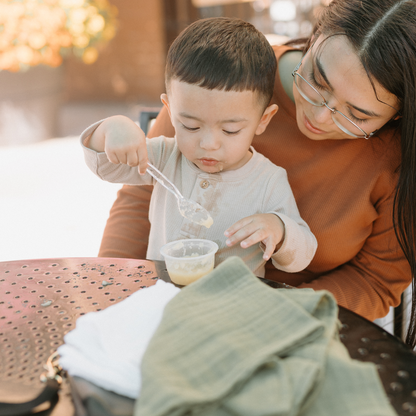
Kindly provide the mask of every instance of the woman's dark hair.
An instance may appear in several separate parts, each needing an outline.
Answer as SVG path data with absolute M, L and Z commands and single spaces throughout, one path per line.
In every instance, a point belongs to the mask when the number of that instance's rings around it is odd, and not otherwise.
M 265 109 L 272 98 L 277 63 L 274 52 L 264 35 L 251 24 L 240 19 L 220 17 L 197 20 L 182 31 L 172 44 L 168 53 L 165 74 L 166 89 L 169 90 L 170 81 L 174 79 L 211 90 L 216 89 L 228 91 L 244 91 L 249 90 L 258 92 Z
M 333 0 L 321 13 L 312 36 L 305 44 L 306 49 L 318 35 L 331 36 L 344 35 L 354 48 L 371 81 L 375 80 L 386 90 L 398 98 L 400 119 L 387 123 L 386 128 L 391 127 L 400 132 L 401 162 L 399 170 L 399 177 L 395 193 L 393 216 L 395 231 L 400 245 L 409 263 L 413 279 L 413 288 L 411 317 L 407 335 L 406 342 L 414 348 L 416 344 L 416 298 L 415 294 L 416 258 L 416 0 Z

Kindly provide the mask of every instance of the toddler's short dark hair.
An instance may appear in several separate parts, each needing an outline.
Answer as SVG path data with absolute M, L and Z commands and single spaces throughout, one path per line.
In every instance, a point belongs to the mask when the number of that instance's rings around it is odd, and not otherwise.
M 182 31 L 172 44 L 168 52 L 165 75 L 166 89 L 169 90 L 170 80 L 177 80 L 211 90 L 215 89 L 229 91 L 244 91 L 249 90 L 259 93 L 259 97 L 265 109 L 272 98 L 277 63 L 273 49 L 263 34 L 256 29 L 253 25 L 240 19 L 220 17 L 197 20 Z

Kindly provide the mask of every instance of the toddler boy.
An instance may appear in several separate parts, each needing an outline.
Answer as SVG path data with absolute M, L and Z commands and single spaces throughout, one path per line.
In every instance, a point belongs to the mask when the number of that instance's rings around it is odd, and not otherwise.
M 215 241 L 219 247 L 216 257 L 216 264 L 233 255 L 240 256 L 257 276 L 264 277 L 264 264 L 270 257 L 276 268 L 288 272 L 297 272 L 308 266 L 316 251 L 317 243 L 307 224 L 301 218 L 284 169 L 273 164 L 250 145 L 254 136 L 262 134 L 278 108 L 271 101 L 277 64 L 273 50 L 264 36 L 250 24 L 239 19 L 213 18 L 199 20 L 187 27 L 173 43 L 168 52 L 165 75 L 166 91 L 160 98 L 169 112 L 176 133 L 174 138 L 160 137 L 149 140 L 133 121 L 123 116 L 115 116 L 96 123 L 82 133 L 81 138 L 87 164 L 100 178 L 111 182 L 135 185 L 154 184 L 149 213 L 151 225 L 147 255 L 148 259 L 161 260 L 160 247 L 168 242 L 185 238 L 201 238 Z M 176 199 L 151 177 L 146 171 L 148 160 L 176 185 L 184 197 L 197 202 L 208 210 L 214 222 L 210 228 L 196 224 L 181 216 L 178 210 Z

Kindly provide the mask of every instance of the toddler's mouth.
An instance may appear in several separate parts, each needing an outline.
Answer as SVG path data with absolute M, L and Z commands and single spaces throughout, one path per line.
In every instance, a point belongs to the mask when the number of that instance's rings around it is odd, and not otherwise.
M 205 166 L 215 166 L 219 161 L 215 159 L 205 158 L 199 158 L 201 159 L 197 159 Z

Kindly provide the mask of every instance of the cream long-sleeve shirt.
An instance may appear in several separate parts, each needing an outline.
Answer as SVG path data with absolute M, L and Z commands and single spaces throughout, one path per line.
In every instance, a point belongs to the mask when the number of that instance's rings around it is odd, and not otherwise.
M 147 140 L 148 160 L 175 184 L 184 197 L 195 201 L 207 209 L 213 219 L 213 225 L 209 228 L 196 224 L 181 216 L 178 209 L 176 198 L 158 183 L 148 174 L 140 175 L 137 168 L 122 164 L 115 165 L 109 162 L 104 152 L 97 152 L 84 146 L 84 140 L 99 126 L 100 121 L 86 129 L 81 136 L 81 141 L 87 166 L 100 178 L 109 182 L 133 185 L 154 185 L 149 213 L 151 228 L 146 259 L 163 260 L 159 249 L 166 243 L 180 239 L 193 238 L 207 239 L 216 242 L 219 247 L 216 257 L 216 265 L 231 256 L 239 256 L 257 276 L 263 277 L 265 263 L 260 243 L 244 249 L 238 244 L 229 248 L 225 243 L 224 231 L 240 219 L 259 213 L 272 213 L 279 216 L 285 227 L 285 236 L 282 246 L 272 255 L 272 262 L 277 269 L 289 272 L 297 272 L 307 267 L 314 256 L 317 246 L 316 238 L 300 215 L 284 169 L 275 165 L 252 147 L 253 157 L 240 169 L 213 174 L 202 172 L 181 154 L 174 138 L 160 137 Z

